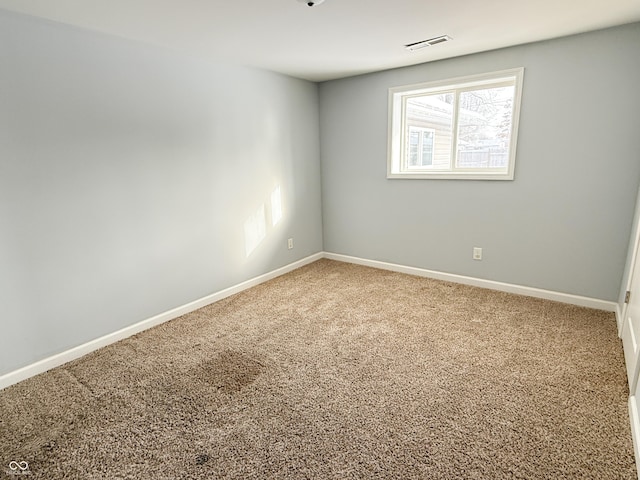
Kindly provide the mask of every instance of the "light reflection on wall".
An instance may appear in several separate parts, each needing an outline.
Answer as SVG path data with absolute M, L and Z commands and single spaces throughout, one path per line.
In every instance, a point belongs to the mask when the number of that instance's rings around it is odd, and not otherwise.
M 272 221 L 272 225 L 275 227 L 279 222 L 282 218 L 282 208 L 281 191 L 280 186 L 277 186 L 271 194 L 271 201 Z
M 266 208 L 264 202 L 260 207 L 245 220 L 244 225 L 245 249 L 246 258 L 250 256 L 264 240 L 267 236 L 267 231 Z M 271 192 L 270 199 L 271 227 L 275 227 L 282 219 L 283 215 L 281 189 L 279 185 Z
M 263 203 L 244 223 L 245 247 L 246 256 L 249 257 L 250 255 L 266 237 L 266 232 L 265 207 Z

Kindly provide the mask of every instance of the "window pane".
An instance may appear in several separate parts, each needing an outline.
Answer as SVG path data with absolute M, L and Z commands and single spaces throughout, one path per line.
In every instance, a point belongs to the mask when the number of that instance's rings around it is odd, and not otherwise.
M 420 127 L 410 126 L 409 129 L 407 147 L 407 166 L 411 169 L 420 168 L 432 165 L 433 161 L 433 130 L 427 129 Z
M 415 167 L 419 165 L 418 158 L 418 151 L 420 139 L 420 131 L 416 129 L 410 127 L 409 131 L 408 154 L 408 167 Z
M 420 136 L 419 135 L 414 157 L 413 152 L 412 137 L 409 141 L 409 148 L 407 148 L 407 166 L 411 168 L 436 169 L 448 169 L 452 167 L 450 162 L 453 125 L 453 105 L 454 97 L 453 93 L 441 93 L 434 95 L 425 95 L 408 98 L 406 104 L 406 123 L 408 127 L 408 133 L 418 130 L 429 134 Z M 421 152 L 419 159 L 417 153 Z
M 509 160 L 509 151 L 512 119 L 513 101 L 515 86 L 480 89 L 461 92 L 459 99 L 459 108 L 457 150 L 456 167 L 461 168 L 506 168 Z
M 423 166 L 432 165 L 433 161 L 433 131 L 428 131 L 426 130 L 422 132 L 422 152 L 421 165 Z

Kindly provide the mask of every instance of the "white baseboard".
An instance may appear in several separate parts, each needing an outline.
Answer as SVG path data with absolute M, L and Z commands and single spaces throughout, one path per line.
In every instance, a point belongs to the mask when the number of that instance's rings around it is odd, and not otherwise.
M 634 448 L 634 452 L 638 478 L 640 478 L 640 419 L 638 415 L 637 404 L 636 406 L 635 396 L 630 396 L 628 401 L 629 409 L 629 415 L 630 419 L 632 436 Z
M 320 252 L 275 270 L 155 316 L 29 365 L 0 376 L 0 390 L 26 379 L 66 363 L 108 345 L 165 322 L 173 319 L 260 284 L 320 259 L 324 258 L 441 280 L 540 298 L 613 312 L 620 316 L 619 304 L 613 302 L 534 288 L 429 270 L 327 252 Z
M 189 303 L 137 323 L 70 349 L 14 371 L 0 376 L 0 390 L 36 375 L 81 357 L 98 349 L 129 337 L 135 334 L 203 307 L 250 288 L 323 258 L 324 254 L 320 252 L 285 266 Z
M 613 312 L 617 312 L 618 304 L 615 302 L 580 296 L 530 287 L 511 284 L 453 274 L 372 260 L 332 253 L 325 252 L 324 257 L 329 259 L 387 270 L 473 286 L 550 300 L 580 306 Z

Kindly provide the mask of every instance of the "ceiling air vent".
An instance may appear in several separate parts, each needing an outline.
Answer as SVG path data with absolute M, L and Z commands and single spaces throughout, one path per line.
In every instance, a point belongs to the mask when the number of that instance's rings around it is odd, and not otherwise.
M 410 51 L 413 51 L 427 47 L 432 46 L 446 42 L 452 40 L 451 36 L 445 35 L 440 36 L 418 42 L 405 45 L 405 48 Z

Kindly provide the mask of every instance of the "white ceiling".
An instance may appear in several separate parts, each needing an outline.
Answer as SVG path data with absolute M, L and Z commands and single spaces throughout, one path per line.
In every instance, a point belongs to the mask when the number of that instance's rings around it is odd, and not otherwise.
M 446 58 L 640 21 L 640 0 L 327 0 L 321 5 L 309 7 L 297 0 L 0 0 L 0 8 L 23 13 L 169 48 L 194 55 L 263 68 L 314 81 L 321 81 Z M 445 34 L 451 36 L 454 41 L 413 52 L 406 51 L 403 45 Z

